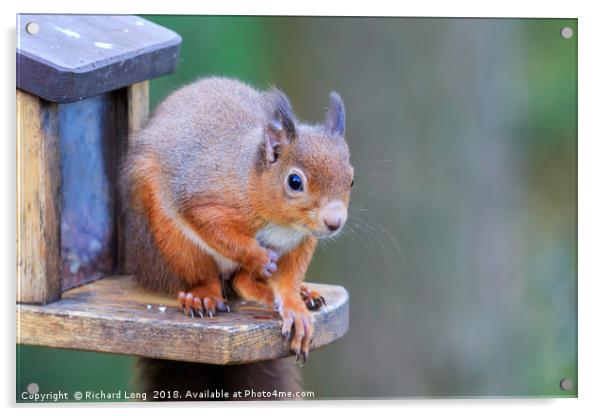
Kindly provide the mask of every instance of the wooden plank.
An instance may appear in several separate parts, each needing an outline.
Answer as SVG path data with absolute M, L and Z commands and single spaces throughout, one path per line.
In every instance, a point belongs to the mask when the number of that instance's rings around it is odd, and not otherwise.
M 130 115 L 129 102 L 130 88 L 139 89 L 141 84 L 148 84 L 148 81 L 144 81 L 113 92 L 115 103 L 115 137 L 116 141 L 115 156 L 115 165 L 116 185 L 121 177 L 120 169 L 122 169 L 123 162 L 127 154 L 128 145 L 130 140 L 129 123 Z M 125 234 L 125 221 L 124 210 L 121 204 L 123 203 L 122 198 L 116 197 L 115 202 L 116 234 L 116 267 L 115 274 L 124 274 L 125 268 L 125 249 L 126 245 Z M 116 186 L 116 196 L 120 190 Z
M 128 121 L 128 141 L 130 141 L 133 134 L 140 130 L 145 125 L 148 120 L 149 114 L 149 81 L 145 81 L 128 86 L 127 91 Z
M 117 166 L 121 167 L 123 161 L 126 155 L 129 144 L 135 139 L 137 132 L 147 123 L 149 116 L 149 81 L 144 81 L 139 83 L 133 84 L 124 89 L 115 92 L 116 125 L 117 147 L 116 158 Z M 125 217 L 123 214 L 123 209 L 118 205 L 124 201 L 117 197 L 116 204 L 117 232 L 117 273 L 123 273 L 126 260 L 126 247 L 124 231 L 125 229 Z
M 58 106 L 44 101 L 26 92 L 17 90 L 17 227 L 17 302 L 42 304 L 59 299 L 61 293 L 60 270 L 61 265 L 60 250 L 60 189 L 61 179 L 58 134 Z
M 181 37 L 174 32 L 147 20 L 136 16 L 19 14 L 17 18 L 17 87 L 54 102 L 66 103 L 97 95 L 169 73 L 174 72 L 178 60 Z M 27 24 L 33 22 L 38 25 L 39 31 L 33 35 L 27 32 Z
M 125 276 L 108 278 L 65 292 L 62 300 L 46 306 L 17 305 L 17 342 L 24 344 L 125 354 L 184 361 L 220 364 L 232 364 L 279 358 L 290 355 L 287 341 L 282 339 L 280 333 L 281 321 L 276 312 L 249 302 L 231 300 L 232 312 L 219 314 L 213 318 L 193 318 L 181 314 L 174 299 L 156 295 L 138 288 L 133 278 Z M 316 332 L 311 348 L 319 348 L 340 338 L 348 331 L 348 294 L 343 287 L 329 285 L 309 284 L 322 293 L 327 301 L 327 307 L 312 313 L 316 319 Z M 162 312 L 159 305 L 165 306 L 166 310 Z

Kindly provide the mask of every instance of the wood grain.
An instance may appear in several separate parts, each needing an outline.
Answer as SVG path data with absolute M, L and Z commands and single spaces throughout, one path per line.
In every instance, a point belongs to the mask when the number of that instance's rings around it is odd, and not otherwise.
M 129 145 L 136 137 L 136 133 L 147 123 L 149 116 L 149 81 L 143 81 L 114 92 L 116 113 L 117 114 L 116 121 L 117 151 L 116 158 L 118 169 L 120 169 L 126 156 Z M 119 204 L 127 204 L 128 201 L 119 199 L 116 200 L 117 208 L 116 212 L 117 224 L 117 273 L 121 273 L 125 270 L 126 258 L 127 255 L 124 230 L 126 229 L 125 223 L 126 219 L 123 214 L 124 210 Z M 121 175 L 117 169 L 116 175 Z
M 128 86 L 127 91 L 128 121 L 128 139 L 131 140 L 133 134 L 140 130 L 148 120 L 149 114 L 149 81 L 145 81 Z
M 177 307 L 175 300 L 147 292 L 139 288 L 130 276 L 106 278 L 65 292 L 62 300 L 46 306 L 17 305 L 17 342 L 23 344 L 106 352 L 175 360 L 219 364 L 234 364 L 279 358 L 290 355 L 287 343 L 280 335 L 281 320 L 276 312 L 255 304 L 231 299 L 232 312 L 219 314 L 212 319 L 191 318 L 183 315 Z M 342 337 L 348 331 L 348 294 L 344 288 L 330 285 L 308 284 L 313 288 L 320 291 L 327 300 L 327 307 L 312 313 L 316 319 L 316 333 L 311 348 L 324 346 Z M 166 310 L 161 312 L 160 305 L 166 306 Z
M 17 302 L 44 304 L 59 299 L 61 294 L 60 227 L 60 164 L 58 128 L 58 106 L 41 99 L 21 90 L 17 90 L 17 228 Z

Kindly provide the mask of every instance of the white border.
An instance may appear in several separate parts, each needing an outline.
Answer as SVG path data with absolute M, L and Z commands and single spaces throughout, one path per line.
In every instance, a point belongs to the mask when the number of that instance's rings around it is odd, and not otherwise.
M 219 404 L 195 404 L 199 412 L 282 414 L 304 414 L 321 409 L 332 412 L 336 406 L 347 412 L 365 412 L 375 408 L 376 412 L 397 413 L 401 410 L 420 414 L 479 415 L 486 414 L 506 416 L 509 412 L 528 411 L 532 416 L 543 415 L 591 414 L 602 409 L 600 386 L 602 346 L 600 332 L 602 271 L 598 259 L 602 254 L 600 247 L 602 203 L 600 193 L 602 176 L 601 127 L 602 117 L 600 104 L 602 67 L 600 58 L 602 25 L 595 1 L 577 2 L 573 0 L 532 2 L 510 0 L 493 2 L 456 0 L 448 1 L 398 2 L 379 0 L 365 2 L 309 0 L 287 4 L 281 1 L 243 0 L 203 2 L 180 0 L 161 1 L 157 0 L 81 0 L 20 0 L 12 4 L 1 2 L 3 31 L 2 98 L 1 119 L 3 128 L 1 170 L 6 198 L 0 205 L 3 235 L 0 252 L 0 261 L 3 271 L 6 328 L 14 328 L 4 335 L 2 346 L 5 363 L 0 388 L 5 406 L 14 406 L 15 391 L 14 314 L 15 284 L 11 282 L 15 275 L 15 103 L 14 98 L 15 74 L 15 16 L 16 12 L 179 14 L 279 14 L 373 16 L 387 15 L 402 16 L 503 17 L 562 17 L 579 18 L 579 270 L 579 399 L 448 400 L 360 401 L 343 401 L 288 403 L 236 403 L 218 410 Z M 130 404 L 128 408 L 145 414 L 166 416 L 184 405 L 148 405 Z M 82 413 L 73 405 L 51 406 L 44 410 L 61 415 Z M 86 414 L 106 414 L 110 405 L 94 405 L 87 408 Z

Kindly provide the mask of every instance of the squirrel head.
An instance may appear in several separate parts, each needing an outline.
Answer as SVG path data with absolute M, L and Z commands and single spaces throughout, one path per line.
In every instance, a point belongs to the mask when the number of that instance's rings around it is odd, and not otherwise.
M 268 94 L 268 118 L 263 130 L 264 139 L 256 161 L 256 175 L 250 185 L 250 190 L 255 206 L 263 220 L 290 227 L 314 237 L 325 237 L 332 236 L 342 228 L 346 221 L 351 188 L 353 184 L 354 170 L 350 163 L 350 156 L 348 147 L 344 137 L 345 129 L 345 111 L 343 102 L 337 92 L 331 92 L 329 105 L 323 125 L 310 125 L 298 123 L 294 116 L 289 100 L 280 90 L 272 89 Z

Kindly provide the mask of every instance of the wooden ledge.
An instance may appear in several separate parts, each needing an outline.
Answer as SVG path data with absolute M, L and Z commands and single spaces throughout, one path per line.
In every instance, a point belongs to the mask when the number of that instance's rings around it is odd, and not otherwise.
M 254 303 L 235 300 L 231 302 L 232 313 L 220 313 L 212 319 L 190 318 L 180 312 L 174 299 L 159 296 L 139 288 L 131 276 L 117 276 L 104 279 L 64 292 L 61 300 L 47 305 L 17 304 L 17 342 L 22 344 L 124 354 L 166 359 L 217 364 L 233 364 L 280 358 L 290 355 L 287 341 L 283 340 L 280 334 L 281 321 L 277 313 Z M 326 299 L 327 307 L 312 313 L 316 319 L 316 330 L 311 349 L 326 345 L 342 337 L 348 331 L 348 294 L 344 287 L 311 283 L 307 285 L 320 291 Z

